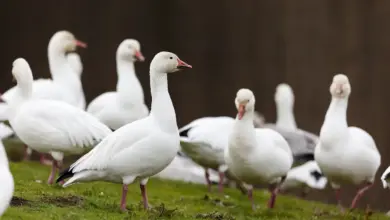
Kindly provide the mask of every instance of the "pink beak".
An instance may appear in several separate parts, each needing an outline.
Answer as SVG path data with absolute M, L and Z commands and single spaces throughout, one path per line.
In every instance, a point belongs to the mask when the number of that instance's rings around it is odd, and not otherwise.
M 145 59 L 141 52 L 140 51 L 136 51 L 135 56 L 139 61 L 144 61 Z
M 84 48 L 87 48 L 87 44 L 81 41 L 77 40 L 75 40 L 76 46 Z
M 192 66 L 183 61 L 178 58 L 177 59 L 178 65 L 176 66 L 181 67 L 192 68 Z
M 241 120 L 242 119 L 245 112 L 245 105 L 241 104 L 239 104 L 238 113 L 238 119 Z

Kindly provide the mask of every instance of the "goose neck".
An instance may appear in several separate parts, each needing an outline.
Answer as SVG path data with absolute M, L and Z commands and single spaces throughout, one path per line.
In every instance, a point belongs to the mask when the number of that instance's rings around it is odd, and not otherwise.
M 117 91 L 122 102 L 127 103 L 139 104 L 144 102 L 144 96 L 142 86 L 136 75 L 135 70 L 134 62 L 132 61 L 117 58 L 117 70 L 118 76 L 117 87 Z
M 293 106 L 292 104 L 282 103 L 277 103 L 277 109 L 276 107 L 277 113 L 277 118 L 276 125 L 279 127 L 283 127 L 283 128 L 295 130 L 297 127 L 293 111 Z
M 169 94 L 168 89 L 168 85 L 167 74 L 154 71 L 150 70 L 150 81 L 152 101 L 151 108 L 151 115 L 153 115 L 162 129 L 168 132 L 174 132 L 178 133 L 178 131 L 175 112 L 172 101 Z

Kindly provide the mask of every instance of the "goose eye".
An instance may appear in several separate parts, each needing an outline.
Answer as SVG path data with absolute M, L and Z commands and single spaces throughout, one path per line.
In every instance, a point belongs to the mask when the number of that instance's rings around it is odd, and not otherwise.
M 171 59 L 173 59 L 173 57 L 168 58 Z

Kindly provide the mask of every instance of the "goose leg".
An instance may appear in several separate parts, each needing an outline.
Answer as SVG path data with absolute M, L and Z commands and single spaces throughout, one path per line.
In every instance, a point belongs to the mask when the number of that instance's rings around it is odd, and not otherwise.
M 25 161 L 29 161 L 31 157 L 32 151 L 27 145 L 24 145 L 24 153 L 23 160 Z
M 223 193 L 224 187 L 223 183 L 224 181 L 224 176 L 225 176 L 224 172 L 218 172 L 219 176 L 219 184 L 218 188 L 220 193 Z
M 286 176 L 284 176 L 278 184 L 272 184 L 269 189 L 271 193 L 271 195 L 270 199 L 268 203 L 268 208 L 274 208 L 275 203 L 278 192 L 279 193 L 281 185 L 282 185 L 286 178 Z
M 353 200 L 352 204 L 351 204 L 350 208 L 353 209 L 355 208 L 358 201 L 363 195 L 363 194 L 373 186 L 373 183 L 367 183 L 366 186 L 362 187 L 357 193 Z
M 54 160 L 52 166 L 51 172 L 47 183 L 50 185 L 54 183 L 55 175 L 56 177 L 57 167 L 58 169 L 57 161 Z
M 255 210 L 255 206 L 253 198 L 253 188 L 249 188 L 251 189 L 248 189 L 248 198 L 251 203 L 252 210 Z
M 149 179 L 145 179 L 141 181 L 140 185 L 141 193 L 142 195 L 144 208 L 145 210 L 149 208 L 147 193 L 146 188 L 146 184 L 148 180 Z
M 48 159 L 47 160 L 44 153 L 41 153 L 40 156 L 40 163 L 43 165 L 52 165 L 53 163 L 53 161 L 52 161 Z
M 335 195 L 337 202 L 338 207 L 339 207 L 341 212 L 344 212 L 344 210 L 341 200 L 341 190 L 342 189 L 339 188 L 335 189 Z
M 126 211 L 126 199 L 128 190 L 128 186 L 127 184 L 123 184 L 122 190 L 122 194 L 120 208 L 122 211 Z
M 208 189 L 209 192 L 211 192 L 211 184 L 212 186 L 210 179 L 210 175 L 207 168 L 205 168 L 205 176 Z

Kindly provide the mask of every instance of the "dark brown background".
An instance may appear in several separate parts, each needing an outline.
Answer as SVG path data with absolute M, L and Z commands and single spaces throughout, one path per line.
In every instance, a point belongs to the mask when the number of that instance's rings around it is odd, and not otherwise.
M 115 51 L 119 43 L 126 38 L 137 38 L 140 42 L 147 62 L 136 64 L 137 73 L 146 92 L 146 101 L 150 104 L 148 65 L 154 54 L 162 50 L 168 50 L 176 53 L 184 60 L 193 65 L 193 70 L 170 76 L 170 91 L 177 113 L 179 126 L 201 116 L 234 115 L 233 99 L 238 88 L 247 87 L 255 91 L 257 102 L 256 106 L 271 122 L 276 118 L 273 97 L 275 86 L 282 81 L 292 85 L 296 95 L 295 114 L 299 127 L 318 133 L 329 103 L 328 87 L 335 72 L 345 72 L 349 77 L 353 87 L 348 114 L 349 124 L 363 127 L 373 135 L 382 155 L 382 166 L 377 175 L 377 185 L 361 201 L 362 208 L 368 202 L 375 208 L 390 210 L 390 193 L 382 189 L 379 177 L 390 162 L 389 137 L 390 107 L 386 93 L 388 88 L 390 65 L 388 59 L 390 52 L 390 0 L 343 0 L 315 1 L 311 0 L 289 1 L 266 0 L 162 1 L 146 0 L 140 1 L 112 1 L 78 0 L 56 1 L 48 0 L 32 1 L 9 0 L 0 2 L 0 46 L 1 50 L 0 69 L 0 93 L 12 85 L 10 72 L 12 60 L 21 55 L 30 62 L 35 77 L 49 77 L 47 58 L 47 45 L 50 38 L 56 31 L 64 29 L 71 31 L 80 39 L 88 43 L 88 49 L 79 50 L 84 64 L 83 85 L 88 101 L 104 91 L 116 89 Z M 333 202 L 334 198 L 330 191 L 313 193 L 312 198 Z M 351 189 L 342 196 L 346 204 L 352 200 Z

